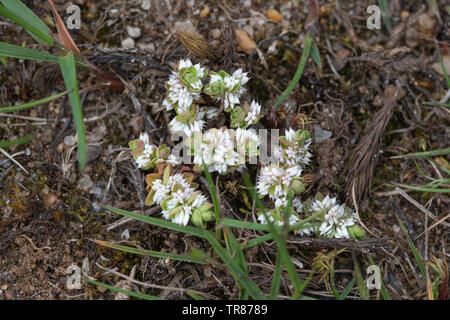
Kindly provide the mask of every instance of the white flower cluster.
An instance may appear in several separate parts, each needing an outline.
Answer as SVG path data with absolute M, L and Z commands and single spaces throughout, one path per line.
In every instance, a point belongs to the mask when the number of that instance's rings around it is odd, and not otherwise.
M 178 65 L 177 70 L 172 73 L 166 85 L 167 89 L 167 96 L 163 103 L 167 110 L 175 110 L 177 116 L 170 121 L 169 128 L 172 132 L 184 132 L 187 136 L 191 136 L 195 132 L 201 132 L 205 122 L 202 120 L 206 112 L 199 112 L 199 106 L 194 102 L 200 99 L 201 95 L 201 91 L 203 87 L 202 80 L 207 74 L 207 70 L 199 64 L 194 64 L 188 59 L 186 60 L 181 60 Z
M 199 191 L 195 190 L 199 186 L 192 182 L 193 175 L 177 173 L 171 174 L 171 167 L 167 166 L 164 170 L 163 174 L 158 173 L 147 175 L 146 180 L 148 185 L 146 190 L 150 191 L 146 200 L 146 205 L 153 205 L 154 203 L 161 205 L 163 218 L 179 224 L 185 225 L 189 222 L 190 218 L 195 219 L 195 224 L 201 224 L 212 219 L 212 213 L 210 209 L 212 206 L 204 195 Z
M 280 147 L 276 148 L 275 151 L 276 156 L 282 164 L 291 165 L 297 165 L 303 167 L 310 163 L 311 154 L 308 149 L 311 143 L 311 139 L 309 131 L 304 130 L 298 130 L 296 131 L 291 128 L 285 132 L 285 136 L 280 136 Z
M 226 111 L 230 111 L 234 109 L 234 107 L 240 103 L 240 97 L 245 90 L 244 86 L 249 80 L 246 73 L 240 68 L 233 72 L 232 76 L 223 70 L 217 73 L 211 72 L 210 78 L 210 82 L 205 86 L 205 93 L 223 102 L 225 112 Z
M 304 190 L 303 180 L 300 176 L 303 168 L 309 161 L 310 156 L 308 149 L 310 142 L 309 133 L 303 130 L 296 130 L 290 129 L 286 131 L 286 136 L 280 136 L 280 147 L 275 148 L 275 154 L 278 160 L 278 164 L 271 164 L 262 167 L 256 187 L 257 191 L 260 196 L 264 196 L 269 195 L 270 199 L 274 202 L 275 208 L 277 209 L 286 205 L 287 196 L 290 190 L 297 194 Z M 309 142 L 303 143 L 305 139 L 309 139 Z
M 254 130 L 250 129 L 240 129 L 234 130 L 223 127 L 219 129 L 215 128 L 211 128 L 201 135 L 195 135 L 191 141 L 191 151 L 194 157 L 194 163 L 201 171 L 204 163 L 207 167 L 209 172 L 217 172 L 221 174 L 225 174 L 230 171 L 244 165 L 247 157 L 258 156 L 258 148 L 260 143 L 259 138 Z
M 173 71 L 166 85 L 168 90 L 166 99 L 164 104 L 168 110 L 179 108 L 184 111 L 191 106 L 194 101 L 200 99 L 200 93 L 202 89 L 202 79 L 206 76 L 207 72 L 200 64 L 193 65 L 191 61 L 189 59 L 185 60 L 180 60 L 176 71 Z
M 261 105 L 253 100 L 250 105 L 247 103 L 245 103 L 243 108 L 241 107 L 235 107 L 231 112 L 230 118 L 231 120 L 231 127 L 246 128 L 256 123 L 260 120 L 261 116 Z
M 132 150 L 132 154 L 138 167 L 143 170 L 147 170 L 152 167 L 155 167 L 157 164 L 165 162 L 173 165 L 177 165 L 181 163 L 180 159 L 170 153 L 170 149 L 164 145 L 157 147 L 151 143 L 149 135 L 145 132 L 141 132 L 139 139 L 134 140 L 129 143 Z
M 303 190 L 303 181 L 300 177 L 302 170 L 300 166 L 281 166 L 274 164 L 270 164 L 261 168 L 259 179 L 256 186 L 256 190 L 260 196 L 264 196 L 268 195 L 275 205 L 276 209 L 283 207 L 286 205 L 287 198 L 289 191 L 295 189 L 297 194 Z
M 346 210 L 345 205 L 338 204 L 336 198 L 330 198 L 328 195 L 321 200 L 317 198 L 312 202 L 311 208 L 312 214 L 319 212 L 324 212 L 323 221 L 318 229 L 320 236 L 328 238 L 332 237 L 337 238 L 350 238 L 349 232 L 347 228 L 356 224 L 356 217 L 354 211 Z
M 310 162 L 311 155 L 308 150 L 311 143 L 309 131 L 289 129 L 280 139 L 280 146 L 275 149 L 279 163 L 263 166 L 261 169 L 256 189 L 260 196 L 268 196 L 273 201 L 275 208 L 267 212 L 268 220 L 261 212 L 258 218 L 261 223 L 265 223 L 269 220 L 278 225 L 283 225 L 285 219 L 284 217 L 288 194 L 292 191 L 295 196 L 305 190 L 301 176 L 302 168 Z M 307 201 L 309 205 L 304 205 L 298 196 L 293 199 L 292 208 L 289 213 L 289 225 L 293 225 L 301 221 L 300 216 L 305 218 L 316 215 L 313 220 L 305 224 L 297 231 L 300 236 L 315 235 L 324 238 L 360 238 L 365 234 L 356 224 L 355 213 L 343 205 L 338 204 L 336 198 L 324 197 L 318 194 L 313 201 Z

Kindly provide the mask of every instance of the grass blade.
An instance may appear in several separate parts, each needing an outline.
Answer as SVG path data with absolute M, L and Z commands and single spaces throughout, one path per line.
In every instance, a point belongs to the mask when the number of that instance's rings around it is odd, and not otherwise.
M 269 231 L 273 236 L 280 254 L 280 256 L 293 285 L 295 293 L 303 291 L 302 287 L 302 283 L 293 263 L 291 259 L 287 250 L 285 242 L 282 236 L 279 231 L 275 226 L 270 220 L 271 219 L 266 219 L 268 222 Z M 265 209 L 260 198 L 257 197 L 256 192 L 250 178 L 248 172 L 243 172 L 242 176 L 244 184 L 251 196 L 251 198 L 255 200 L 255 204 L 259 207 L 263 214 L 265 214 Z
M 417 186 L 411 186 L 402 184 L 398 184 L 399 186 L 412 190 L 424 192 L 441 193 L 450 193 L 450 189 L 432 188 L 423 187 Z
M 201 238 L 204 238 L 204 233 L 199 229 L 195 228 L 191 226 L 184 226 L 160 219 L 146 216 L 128 211 L 121 209 L 116 208 L 109 206 L 103 206 L 107 210 L 119 214 L 123 216 L 131 218 L 148 224 L 187 234 Z
M 214 236 L 208 231 L 204 230 L 205 237 L 211 245 L 217 254 L 221 259 L 227 266 L 230 272 L 233 276 L 248 292 L 254 299 L 267 299 L 259 288 L 247 275 L 241 268 L 239 265 L 220 244 Z
M 281 258 L 279 253 L 278 251 L 276 259 L 276 263 L 274 271 L 271 285 L 270 296 L 269 296 L 271 300 L 277 300 L 278 298 L 280 287 L 282 271 L 282 263 Z
M 124 252 L 142 255 L 147 255 L 152 257 L 165 259 L 167 258 L 171 260 L 187 262 L 192 263 L 205 264 L 209 263 L 205 259 L 197 258 L 187 255 L 174 254 L 155 251 L 147 250 L 141 250 L 132 247 L 114 244 L 110 242 L 94 239 L 92 241 L 97 244 Z
M 85 167 L 87 162 L 87 153 L 85 132 L 85 128 L 83 119 L 83 115 L 78 88 L 74 55 L 72 52 L 68 56 L 59 57 L 59 63 L 67 90 L 73 90 L 69 94 L 69 100 L 71 107 L 76 130 L 77 136 L 78 150 L 78 154 L 77 152 L 79 166 L 82 171 Z
M 11 20 L 22 27 L 26 30 L 39 42 L 43 42 L 52 45 L 54 44 L 53 40 L 50 34 L 50 30 L 44 22 L 34 14 L 31 10 L 27 8 L 24 4 L 17 0 L 0 0 L 4 4 L 0 6 L 0 14 L 7 18 Z
M 440 62 L 444 77 L 446 81 L 448 87 L 450 88 L 450 79 L 447 70 L 446 70 L 444 62 L 439 45 L 437 43 L 437 49 Z
M 313 60 L 320 69 L 322 67 L 320 53 L 318 48 L 315 42 L 312 43 L 311 52 L 311 56 Z
M 423 102 L 423 104 L 427 105 L 440 106 L 448 108 L 450 108 L 450 104 L 441 103 L 437 102 Z
M 356 278 L 354 276 L 351 281 L 344 291 L 339 295 L 339 300 L 344 300 L 348 295 L 350 293 L 356 282 Z
M 48 53 L 39 51 L 10 44 L 4 42 L 0 42 L 0 56 L 29 60 L 41 61 L 50 62 L 54 62 L 54 63 L 58 62 L 58 57 Z
M 59 93 L 55 95 L 38 100 L 27 103 L 21 105 L 4 107 L 0 107 L 0 113 L 7 113 L 26 109 L 44 104 L 59 98 L 71 92 L 73 90 L 66 90 L 66 91 Z
M 215 215 L 216 221 L 216 225 L 219 225 L 220 221 L 220 210 L 215 186 L 211 175 L 206 165 L 204 164 L 203 163 L 203 167 L 208 184 L 213 204 Z
M 394 156 L 390 158 L 392 159 L 411 158 L 426 157 L 430 157 L 446 155 L 450 155 L 450 148 L 446 148 L 444 149 L 439 149 L 431 151 L 414 153 L 409 153 L 409 154 Z
M 354 252 L 352 252 L 352 257 L 354 264 L 354 272 L 358 286 L 360 295 L 361 300 L 370 300 L 369 294 L 364 282 L 364 278 L 361 271 L 357 258 Z
M 104 208 L 112 212 L 120 214 L 124 216 L 156 226 L 166 228 L 170 230 L 176 231 L 192 235 L 197 237 L 206 239 L 208 241 L 222 261 L 226 264 L 234 278 L 245 288 L 254 299 L 265 299 L 265 296 L 255 283 L 247 277 L 246 273 L 242 270 L 237 262 L 233 260 L 226 250 L 220 244 L 209 231 L 189 226 L 184 226 L 160 219 L 145 216 L 121 209 L 116 208 L 109 206 L 104 206 Z
M 311 40 L 308 35 L 307 35 L 305 39 L 305 43 L 297 70 L 294 76 L 288 86 L 275 103 L 274 108 L 275 109 L 285 100 L 294 89 L 301 77 L 303 72 L 306 65 L 307 60 L 309 56 L 311 48 Z
M 396 213 L 396 217 L 398 221 L 403 234 L 407 240 L 409 246 L 413 254 L 421 272 L 423 277 L 424 283 L 426 283 L 427 275 L 425 266 L 419 253 L 408 233 L 408 232 L 405 226 Z
M 225 240 L 228 251 L 232 259 L 236 259 L 240 267 L 244 273 L 248 276 L 248 271 L 246 263 L 244 254 L 241 246 L 234 235 L 230 229 L 226 227 L 224 230 L 225 232 Z M 240 294 L 240 300 L 248 300 L 248 293 L 245 288 L 241 287 Z
M 23 137 L 22 137 L 15 140 L 0 141 L 0 148 L 8 148 L 12 146 L 24 144 L 30 141 L 34 138 L 34 135 L 28 135 Z
M 82 279 L 92 284 L 105 288 L 114 292 L 123 293 L 133 297 L 140 298 L 146 300 L 164 300 L 162 298 L 150 295 L 124 289 L 109 285 L 93 280 L 83 276 Z
M 392 32 L 392 28 L 391 24 L 390 17 L 389 9 L 387 4 L 387 0 L 378 0 L 378 3 L 380 7 L 382 14 L 382 18 L 385 25 L 390 35 Z
M 186 295 L 187 294 L 195 300 L 201 301 L 206 299 L 204 299 L 204 298 L 199 295 L 196 294 L 190 291 L 186 291 Z

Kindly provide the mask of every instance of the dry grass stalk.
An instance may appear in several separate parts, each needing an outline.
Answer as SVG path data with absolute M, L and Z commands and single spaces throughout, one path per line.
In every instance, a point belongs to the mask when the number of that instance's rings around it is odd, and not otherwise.
M 392 96 L 385 101 L 385 105 L 381 110 L 377 112 L 374 118 L 366 128 L 364 135 L 356 147 L 352 152 L 347 165 L 344 171 L 344 177 L 346 177 L 346 194 L 347 200 L 351 200 L 353 189 L 356 201 L 360 201 L 362 197 L 366 197 L 369 191 L 372 183 L 374 171 L 381 145 L 381 140 L 387 125 L 391 118 L 400 88 L 398 88 Z

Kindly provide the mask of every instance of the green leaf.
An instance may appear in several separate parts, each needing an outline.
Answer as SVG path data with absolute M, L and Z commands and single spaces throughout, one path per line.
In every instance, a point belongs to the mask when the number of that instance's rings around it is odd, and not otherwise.
M 159 297 L 145 294 L 139 292 L 131 291 L 113 286 L 102 283 L 88 278 L 83 276 L 82 279 L 90 283 L 98 286 L 103 287 L 114 292 L 122 293 L 138 298 L 146 300 L 163 300 L 165 299 Z
M 358 286 L 361 300 L 370 300 L 370 298 L 368 290 L 365 285 L 364 277 L 363 276 L 356 256 L 354 252 L 351 252 L 354 265 L 354 272 Z
M 191 226 L 185 226 L 178 224 L 173 223 L 169 221 L 164 220 L 146 216 L 132 212 L 121 209 L 116 208 L 109 206 L 104 206 L 105 209 L 110 211 L 121 215 L 127 217 L 152 225 L 183 233 L 184 233 L 201 238 L 205 238 L 203 233 L 201 229 L 195 228 Z
M 28 60 L 43 61 L 47 62 L 58 63 L 58 56 L 53 55 L 48 53 L 36 50 L 10 44 L 4 42 L 0 42 L 0 56 L 15 58 Z M 77 60 L 76 62 L 77 66 L 88 67 L 90 66 L 82 61 Z
M 408 154 L 395 156 L 391 157 L 391 159 L 411 158 L 426 157 L 430 157 L 446 155 L 450 155 L 450 148 L 447 148 L 443 149 L 439 149 L 425 152 L 411 153 Z
M 8 18 L 16 23 L 21 26 L 31 34 L 37 41 L 46 43 L 52 46 L 54 43 L 50 34 L 51 32 L 45 23 L 28 8 L 21 2 L 17 0 L 0 0 L 4 4 L 0 6 L 0 14 Z
M 34 138 L 34 135 L 27 135 L 16 140 L 8 141 L 0 141 L 0 147 L 3 148 L 8 148 L 12 146 L 24 144 L 30 141 Z
M 280 254 L 280 256 L 293 285 L 294 289 L 294 297 L 298 292 L 298 296 L 304 289 L 303 285 L 292 261 L 287 250 L 286 246 L 286 242 L 276 226 L 266 216 L 267 226 L 269 227 L 269 231 L 273 236 Z M 266 214 L 266 210 L 261 200 L 257 196 L 256 192 L 247 171 L 242 172 L 243 182 L 251 196 L 255 201 L 256 206 L 260 209 L 262 214 Z
M 121 209 L 119 209 L 109 206 L 104 206 L 104 208 L 112 212 L 120 214 L 124 216 L 156 226 L 161 227 L 195 236 L 197 237 L 206 239 L 220 258 L 227 266 L 233 276 L 249 293 L 254 299 L 265 299 L 265 296 L 255 283 L 243 272 L 239 265 L 220 244 L 214 236 L 209 231 L 189 226 L 184 226 L 160 219 L 145 216 Z
M 272 281 L 271 285 L 270 296 L 269 296 L 271 300 L 277 300 L 278 298 L 281 280 L 282 270 L 282 263 L 281 258 L 279 252 L 277 252 L 276 262 L 275 267 L 273 274 Z
M 399 186 L 412 190 L 424 192 L 439 193 L 450 193 L 450 189 L 435 188 L 431 188 L 416 186 L 411 186 L 402 184 L 398 184 Z
M 303 72 L 306 65 L 307 60 L 309 56 L 311 47 L 311 40 L 307 34 L 305 41 L 305 44 L 302 53 L 300 61 L 296 72 L 294 76 L 286 89 L 281 95 L 276 102 L 273 109 L 277 109 L 277 108 L 289 95 L 294 89 L 301 77 Z
M 216 221 L 217 226 L 220 222 L 220 210 L 217 197 L 216 190 L 212 177 L 208 170 L 207 166 L 203 163 L 203 167 L 208 184 L 214 208 Z
M 389 9 L 387 4 L 387 0 L 378 0 L 378 3 L 380 7 L 382 14 L 383 21 L 390 35 L 392 32 L 392 28 L 391 24 L 390 17 Z
M 313 41 L 311 51 L 311 56 L 313 60 L 320 69 L 322 67 L 320 53 L 318 48 L 316 44 Z
M 339 295 L 339 300 L 344 300 L 348 295 L 351 291 L 356 282 L 356 278 L 354 276 L 351 281 L 344 291 Z
M 85 131 L 84 120 L 83 115 L 78 88 L 74 55 L 72 52 L 68 56 L 59 57 L 59 63 L 63 76 L 67 90 L 73 90 L 69 94 L 69 100 L 71 107 L 76 130 L 77 135 L 78 151 L 78 161 L 80 169 L 82 170 L 85 168 L 87 161 L 87 153 Z
M 161 252 L 148 250 L 141 250 L 132 247 L 114 244 L 110 242 L 103 241 L 94 239 L 93 242 L 97 244 L 124 252 L 142 255 L 147 255 L 152 257 L 165 259 L 167 258 L 171 260 L 187 262 L 192 263 L 205 264 L 209 263 L 205 259 L 197 258 L 193 256 L 168 253 Z
M 203 232 L 206 238 L 217 254 L 221 259 L 227 266 L 230 272 L 233 276 L 248 292 L 254 299 L 264 300 L 267 299 L 259 288 L 246 274 L 239 265 L 220 244 L 214 236 L 208 231 L 204 230 Z
M 58 57 L 45 52 L 43 52 L 14 45 L 3 42 L 0 42 L 0 56 L 4 56 L 14 58 L 39 61 L 54 62 L 54 63 L 58 62 Z
M 59 93 L 55 95 L 38 100 L 27 103 L 21 105 L 5 107 L 0 107 L 0 113 L 7 113 L 26 109 L 40 105 L 44 104 L 59 98 L 71 92 L 71 90 L 66 90 L 66 91 Z
M 425 266 L 421 256 L 420 255 L 411 238 L 405 226 L 396 213 L 396 217 L 402 231 L 402 232 L 407 240 L 409 246 L 413 254 L 418 265 L 423 278 L 424 283 L 428 282 L 427 281 L 427 275 Z

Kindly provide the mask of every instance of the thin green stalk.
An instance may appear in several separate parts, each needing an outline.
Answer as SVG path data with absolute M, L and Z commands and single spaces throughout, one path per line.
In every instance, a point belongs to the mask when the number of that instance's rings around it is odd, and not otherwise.
M 424 283 L 426 283 L 427 275 L 425 266 L 420 255 L 411 238 L 409 235 L 407 230 L 405 226 L 399 217 L 396 214 L 397 221 L 398 221 L 403 234 L 407 240 L 409 246 L 413 254 L 418 265 L 424 281 Z
M 70 52 L 67 56 L 59 57 L 59 63 L 67 90 L 72 90 L 69 94 L 69 100 L 71 107 L 77 135 L 78 152 L 77 152 L 79 167 L 83 171 L 87 163 L 87 150 L 86 143 L 85 128 L 82 108 L 79 95 L 74 54 Z
M 88 278 L 83 276 L 82 278 L 83 280 L 95 285 L 105 288 L 114 292 L 122 293 L 138 298 L 146 300 L 165 300 L 162 298 L 158 297 L 141 293 L 133 291 L 131 291 L 117 287 L 105 284 Z
M 352 252 L 352 257 L 354 264 L 354 272 L 358 286 L 361 299 L 364 300 L 369 300 L 369 294 L 364 282 L 364 278 L 361 271 L 357 258 L 354 252 Z
M 71 90 L 66 90 L 66 91 L 59 93 L 55 95 L 38 100 L 27 103 L 20 105 L 4 107 L 0 107 L 0 113 L 7 113 L 26 109 L 44 104 L 57 99 L 73 91 Z
M 280 288 L 282 269 L 282 262 L 279 251 L 278 250 L 277 254 L 275 267 L 272 279 L 270 294 L 270 299 L 273 300 L 277 300 L 278 298 Z
M 294 76 L 285 90 L 277 100 L 274 105 L 274 109 L 277 109 L 280 104 L 287 98 L 294 89 L 301 77 L 303 72 L 306 65 L 307 60 L 309 56 L 311 48 L 311 40 L 308 35 L 307 35 L 305 39 L 305 43 L 297 70 Z
M 34 135 L 28 135 L 23 137 L 22 137 L 15 140 L 0 141 L 0 148 L 8 148 L 12 146 L 24 144 L 30 141 L 34 138 Z

